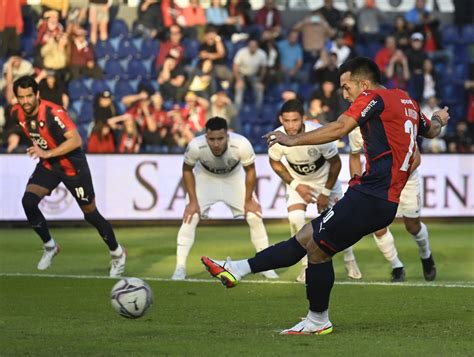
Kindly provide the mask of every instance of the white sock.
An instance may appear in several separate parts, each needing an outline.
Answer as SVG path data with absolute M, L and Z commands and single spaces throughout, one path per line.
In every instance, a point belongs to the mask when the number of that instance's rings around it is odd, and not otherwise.
M 252 272 L 250 266 L 248 262 L 248 260 L 244 259 L 246 260 L 231 261 L 230 265 L 232 269 L 233 270 L 239 275 L 243 278 L 245 276 L 251 273 Z
M 355 255 L 354 257 L 352 246 L 348 248 L 347 248 L 343 251 L 344 253 L 344 262 L 351 261 L 355 260 Z
M 52 237 L 48 242 L 44 243 L 44 247 L 47 248 L 54 248 L 56 245 L 56 243 Z
M 320 327 L 324 327 L 329 321 L 328 313 L 328 309 L 322 312 L 316 312 L 309 310 L 308 313 L 307 318 Z
M 112 256 L 117 257 L 121 256 L 123 253 L 123 249 L 120 244 L 119 244 L 117 248 L 114 250 L 112 251 L 111 249 L 110 253 Z
M 246 220 L 250 228 L 250 235 L 251 241 L 255 248 L 258 253 L 269 246 L 268 241 L 268 237 L 262 219 L 252 212 L 248 212 L 246 216 Z
M 374 234 L 373 234 L 375 242 L 376 242 L 377 246 L 382 253 L 386 259 L 391 265 L 393 269 L 403 267 L 403 263 L 398 259 L 398 253 L 395 246 L 393 236 L 387 227 L 387 232 L 379 238 Z
M 290 226 L 290 231 L 292 236 L 293 236 L 303 227 L 306 222 L 305 215 L 305 211 L 300 209 L 296 210 L 290 211 L 288 213 L 288 218 Z
M 192 218 L 190 223 L 185 223 L 183 222 L 178 233 L 177 240 L 177 257 L 176 268 L 185 268 L 186 264 L 187 258 L 192 247 L 195 239 L 195 231 L 200 219 L 199 214 L 193 214 Z
M 301 260 L 302 266 L 305 268 L 309 267 L 308 266 L 308 258 L 306 254 Z
M 431 252 L 429 242 L 429 234 L 426 226 L 422 221 L 421 223 L 421 228 L 419 232 L 415 235 L 412 235 L 413 240 L 414 239 L 418 246 L 419 250 L 419 256 L 423 259 L 428 259 L 431 254 Z

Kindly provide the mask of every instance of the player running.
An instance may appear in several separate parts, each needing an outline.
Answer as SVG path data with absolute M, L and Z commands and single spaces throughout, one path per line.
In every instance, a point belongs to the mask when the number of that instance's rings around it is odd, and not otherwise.
M 417 168 L 420 163 L 420 155 L 417 150 L 415 160 L 412 166 L 412 171 L 405 186 L 401 192 L 397 215 L 403 217 L 406 230 L 411 234 L 419 249 L 419 255 L 421 260 L 424 278 L 428 281 L 433 281 L 436 277 L 436 266 L 430 248 L 428 231 L 426 225 L 420 220 L 421 204 L 421 187 Z M 388 227 L 372 233 L 377 246 L 392 267 L 391 278 L 391 282 L 401 282 L 405 281 L 405 270 L 403 264 L 398 257 L 398 253 L 394 242 L 394 238 Z M 362 174 L 362 170 L 360 158 L 360 153 L 363 148 L 363 140 L 359 128 L 355 128 L 349 135 L 350 153 L 349 159 L 351 176 Z
M 186 261 L 195 239 L 195 231 L 201 217 L 206 218 L 210 207 L 218 202 L 223 202 L 230 208 L 234 217 L 245 217 L 250 229 L 250 238 L 257 252 L 268 247 L 268 237 L 263 223 L 261 207 L 254 194 L 254 190 L 256 179 L 255 162 L 255 153 L 249 141 L 241 135 L 227 132 L 227 121 L 219 117 L 213 117 L 206 122 L 206 133 L 193 139 L 188 146 L 184 157 L 183 170 L 183 181 L 186 192 L 187 203 L 183 217 L 183 222 L 177 236 L 177 260 L 175 272 L 172 276 L 172 280 L 182 280 L 186 278 Z M 279 276 L 272 270 L 267 269 L 261 273 L 267 278 L 275 280 Z
M 343 196 L 341 184 L 338 178 L 341 167 L 341 162 L 335 142 L 325 144 L 294 147 L 286 147 L 276 143 L 268 151 L 271 167 L 287 185 L 286 200 L 291 234 L 294 235 L 303 227 L 306 222 L 305 212 L 308 204 L 316 203 L 319 214 L 332 207 Z M 279 119 L 282 125 L 275 129 L 291 136 L 317 129 L 321 125 L 303 121 L 304 110 L 303 105 L 299 100 L 293 99 L 284 103 L 281 109 Z M 357 264 L 351 246 L 344 251 L 344 262 L 348 277 L 354 279 L 361 279 L 362 276 Z M 303 269 L 295 280 L 305 283 L 305 274 L 308 262 L 306 256 L 302 261 Z
M 418 104 L 403 91 L 396 89 L 389 90 L 382 87 L 380 72 L 376 64 L 371 59 L 359 57 L 343 63 L 339 70 L 344 98 L 352 102 L 351 107 L 334 122 L 312 131 L 292 136 L 288 136 L 278 130 L 265 135 L 270 146 L 278 143 L 285 146 L 314 145 L 326 143 L 342 138 L 359 125 L 366 150 L 366 169 L 363 175 L 353 177 L 345 194 L 329 211 L 308 223 L 292 238 L 274 245 L 256 254 L 253 258 L 236 261 L 218 261 L 205 257 L 200 258 L 211 275 L 219 279 L 226 287 L 233 287 L 247 274 L 294 265 L 308 254 L 308 267 L 306 273 L 306 295 L 309 301 L 309 310 L 306 318 L 292 327 L 283 331 L 283 335 L 327 334 L 333 332 L 333 325 L 329 319 L 328 310 L 330 295 L 334 282 L 333 255 L 353 245 L 366 235 L 388 226 L 395 217 L 401 192 L 409 177 L 417 146 L 416 135 L 432 138 L 437 136 L 450 119 L 447 108 L 435 112 L 430 121 L 421 112 Z
M 42 257 L 37 266 L 38 270 L 46 270 L 51 264 L 53 258 L 60 252 L 60 247 L 51 236 L 45 218 L 38 206 L 43 197 L 50 194 L 62 181 L 73 196 L 84 214 L 85 219 L 96 228 L 110 250 L 111 258 L 110 277 L 119 277 L 124 272 L 126 259 L 126 252 L 117 242 L 112 226 L 99 212 L 96 207 L 94 191 L 90 172 L 85 155 L 81 148 L 82 142 L 75 125 L 62 107 L 41 99 L 36 81 L 30 76 L 24 76 L 14 82 L 14 92 L 18 102 L 12 109 L 12 116 L 18 122 L 26 136 L 32 141 L 32 146 L 27 149 L 27 154 L 34 158 L 39 158 L 39 162 L 29 180 L 22 201 L 26 216 L 31 226 L 40 237 L 44 245 L 44 251 Z

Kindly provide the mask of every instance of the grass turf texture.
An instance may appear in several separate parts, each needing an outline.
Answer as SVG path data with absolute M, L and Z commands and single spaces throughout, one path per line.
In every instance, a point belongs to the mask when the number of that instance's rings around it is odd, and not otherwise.
M 94 230 L 88 228 L 52 229 L 53 234 L 64 250 L 55 259 L 52 267 L 43 273 L 35 269 L 41 254 L 41 243 L 31 229 L 0 229 L 0 356 L 35 355 L 184 355 L 349 355 L 471 355 L 474 348 L 473 337 L 474 247 L 472 226 L 465 224 L 428 224 L 431 235 L 431 243 L 438 269 L 436 284 L 443 285 L 454 283 L 472 288 L 434 286 L 424 283 L 416 246 L 400 224 L 392 227 L 401 260 L 405 263 L 408 283 L 420 283 L 421 286 L 389 285 L 338 284 L 334 287 L 331 302 L 331 319 L 335 326 L 335 333 L 327 336 L 278 336 L 279 331 L 296 323 L 307 311 L 304 286 L 300 284 L 257 284 L 243 283 L 234 289 L 226 290 L 217 282 L 180 282 L 147 280 L 154 292 L 155 304 L 143 318 L 136 320 L 124 319 L 114 312 L 109 301 L 109 293 L 116 279 L 93 279 L 38 277 L 27 274 L 81 275 L 106 276 L 109 257 L 106 248 Z M 117 236 L 128 250 L 129 258 L 126 272 L 128 276 L 169 278 L 174 270 L 175 258 L 175 238 L 178 227 L 117 228 Z M 187 262 L 189 278 L 209 279 L 198 259 L 203 254 L 219 258 L 229 255 L 236 259 L 251 256 L 253 252 L 246 226 L 216 227 L 198 227 L 196 243 Z M 371 237 L 365 237 L 354 249 L 363 277 L 362 283 L 389 281 L 390 267 L 378 251 Z M 269 224 L 267 228 L 272 243 L 288 238 L 288 227 L 284 224 Z M 280 281 L 294 281 L 300 266 L 279 270 Z M 341 256 L 335 258 L 336 282 L 347 282 Z M 25 276 L 6 276 L 20 272 Z M 259 275 L 247 280 L 262 280 Z

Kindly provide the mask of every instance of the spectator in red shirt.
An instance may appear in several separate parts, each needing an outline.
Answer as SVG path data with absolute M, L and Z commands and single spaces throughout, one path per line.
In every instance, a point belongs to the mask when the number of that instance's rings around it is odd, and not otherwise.
M 24 25 L 21 12 L 21 0 L 0 0 L 0 58 L 4 57 L 8 57 L 18 52 L 20 48 L 20 36 L 23 32 Z
M 189 37 L 196 38 L 201 38 L 204 32 L 204 28 L 206 24 L 206 17 L 205 10 L 201 6 L 199 0 L 189 0 L 189 6 L 185 7 L 182 11 L 182 18 L 183 22 L 182 24 L 188 31 Z
M 182 31 L 180 26 L 176 25 L 172 25 L 169 29 L 169 39 L 160 42 L 159 51 L 158 55 L 155 62 L 155 68 L 160 71 L 168 55 L 170 55 L 174 57 L 179 62 L 183 61 L 185 50 L 181 43 L 182 35 Z
M 183 118 L 185 118 L 189 124 L 190 128 L 193 133 L 198 133 L 204 130 L 206 121 L 206 114 L 209 107 L 209 101 L 204 98 L 198 96 L 193 92 L 188 92 L 185 97 L 185 106 L 182 111 L 183 115 Z
M 106 123 L 98 121 L 94 126 L 88 140 L 87 151 L 89 153 L 115 153 L 115 146 L 113 134 L 110 126 Z
M 263 30 L 269 30 L 276 39 L 280 35 L 282 27 L 281 26 L 281 16 L 279 10 L 275 6 L 274 0 L 265 0 L 265 5 L 261 9 L 257 11 L 254 21 L 255 24 L 259 26 Z
M 101 69 L 96 65 L 93 47 L 90 46 L 86 38 L 86 30 L 80 27 L 76 27 L 73 31 L 70 49 L 69 68 L 71 79 L 74 79 L 83 76 L 89 77 L 97 79 L 102 77 Z

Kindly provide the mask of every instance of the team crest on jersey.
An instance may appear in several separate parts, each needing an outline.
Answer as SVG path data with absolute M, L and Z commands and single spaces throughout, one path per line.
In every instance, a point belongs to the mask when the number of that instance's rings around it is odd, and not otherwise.
M 313 147 L 309 148 L 307 152 L 310 157 L 316 157 L 318 155 L 318 151 Z
M 36 121 L 32 120 L 34 121 L 31 121 L 30 126 L 32 130 L 36 130 L 37 124 L 36 126 Z
M 227 165 L 232 167 L 233 166 L 238 162 L 238 161 L 234 159 L 230 159 L 227 161 Z

